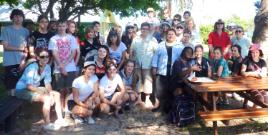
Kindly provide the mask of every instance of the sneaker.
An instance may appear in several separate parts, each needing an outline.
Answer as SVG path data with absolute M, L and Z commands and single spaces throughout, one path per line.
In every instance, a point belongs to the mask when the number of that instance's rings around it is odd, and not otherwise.
M 68 124 L 64 119 L 58 119 L 54 122 L 54 126 L 65 127 L 69 126 L 69 122 Z
M 88 117 L 87 120 L 87 124 L 95 124 L 95 120 L 91 117 Z
M 58 126 L 56 126 L 52 123 L 48 123 L 50 124 L 43 125 L 43 129 L 47 130 L 56 131 L 60 129 L 60 127 Z
M 77 124 L 81 124 L 85 121 L 80 117 L 75 115 L 72 116 L 74 120 L 75 125 L 76 124 L 77 126 Z

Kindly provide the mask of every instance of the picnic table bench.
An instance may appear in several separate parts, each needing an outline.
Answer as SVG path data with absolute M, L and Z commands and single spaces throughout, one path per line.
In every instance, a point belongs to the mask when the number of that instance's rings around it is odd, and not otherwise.
M 237 119 L 241 119 L 259 117 L 268 117 L 268 110 L 267 105 L 260 102 L 248 94 L 248 91 L 254 89 L 268 89 L 268 77 L 267 77 L 260 79 L 249 77 L 247 78 L 239 76 L 241 77 L 234 77 L 222 78 L 212 83 L 197 83 L 186 80 L 184 81 L 190 89 L 189 93 L 193 94 L 194 98 L 198 100 L 204 106 L 205 110 L 198 113 L 203 120 L 208 121 L 213 121 L 214 135 L 218 135 L 217 121 Z M 244 97 L 244 100 L 248 100 L 263 108 L 248 108 L 244 105 L 243 107 L 236 109 L 232 109 L 226 110 L 223 108 L 217 108 L 216 100 L 219 92 L 235 92 Z M 201 95 L 204 93 L 208 93 L 212 95 L 212 97 L 207 99 L 206 99 Z
M 17 110 L 22 106 L 23 102 L 22 100 L 15 98 L 17 97 L 8 96 L 1 100 L 0 101 L 0 123 L 3 127 L 5 132 L 7 133 L 13 130 L 16 126 L 16 120 Z

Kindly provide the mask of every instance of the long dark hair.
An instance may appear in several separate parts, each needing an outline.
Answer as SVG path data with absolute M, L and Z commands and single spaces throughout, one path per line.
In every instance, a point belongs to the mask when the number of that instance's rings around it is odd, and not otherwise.
M 117 37 L 116 46 L 119 46 L 120 42 L 121 42 L 120 37 L 116 30 L 115 30 L 112 28 L 109 33 L 107 38 L 107 42 L 108 46 L 111 46 L 111 37 L 116 36 Z
M 104 59 L 103 64 L 106 65 L 108 64 L 106 63 L 109 63 L 111 61 L 110 58 L 109 48 L 107 46 L 103 45 L 101 45 L 98 49 L 99 52 L 99 49 L 103 48 L 104 49 L 105 49 L 107 53 L 105 58 Z
M 35 53 L 38 58 L 42 52 L 47 52 L 49 57 L 49 61 L 51 56 L 47 49 L 43 48 L 39 48 L 35 50 Z M 40 66 L 39 61 L 37 58 L 36 61 L 38 65 L 38 74 L 41 75 L 41 70 Z

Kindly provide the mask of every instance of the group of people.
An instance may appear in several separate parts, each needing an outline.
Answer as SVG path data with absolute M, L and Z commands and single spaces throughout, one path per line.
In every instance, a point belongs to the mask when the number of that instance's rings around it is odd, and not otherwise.
M 101 112 L 106 113 L 114 112 L 117 118 L 123 110 L 127 110 L 137 105 L 156 111 L 159 110 L 166 113 L 170 111 L 174 96 L 184 93 L 185 86 L 184 80 L 193 75 L 196 77 L 226 77 L 231 75 L 235 75 L 251 76 L 259 78 L 263 77 L 267 75 L 267 66 L 264 60 L 261 59 L 263 54 L 260 48 L 256 43 L 252 45 L 243 35 L 244 31 L 242 27 L 238 26 L 232 29 L 234 34 L 230 36 L 225 30 L 224 21 L 218 20 L 214 26 L 214 31 L 208 35 L 209 58 L 204 58 L 204 49 L 199 36 L 199 32 L 189 11 L 184 12 L 183 21 L 181 15 L 177 14 L 171 19 L 168 15 L 164 15 L 164 19 L 160 21 L 154 17 L 154 9 L 148 8 L 148 18 L 140 25 L 140 32 L 136 24 L 128 23 L 123 33 L 121 33 L 120 27 L 112 27 L 105 41 L 104 36 L 99 33 L 100 23 L 96 21 L 89 27 L 85 31 L 85 40 L 81 41 L 77 35 L 76 23 L 72 20 L 68 21 L 64 21 L 60 20 L 56 22 L 50 21 L 46 16 L 40 15 L 37 20 L 38 28 L 33 31 L 27 29 L 22 26 L 23 21 L 25 17 L 22 10 L 14 9 L 10 16 L 13 24 L 2 29 L 1 36 L 2 43 L 4 47 L 4 56 L 3 63 L 5 70 L 5 83 L 7 90 L 15 89 L 15 96 L 29 101 L 44 103 L 42 110 L 45 122 L 44 129 L 55 130 L 68 125 L 64 120 L 64 116 L 71 114 L 77 124 L 84 122 L 91 124 L 95 122 L 91 115 Z M 262 101 L 266 101 L 266 92 L 261 90 L 253 90 L 252 94 Z M 53 123 L 50 120 L 50 111 L 54 103 L 57 116 L 57 120 Z M 164 9 L 164 13 L 168 13 L 168 9 Z

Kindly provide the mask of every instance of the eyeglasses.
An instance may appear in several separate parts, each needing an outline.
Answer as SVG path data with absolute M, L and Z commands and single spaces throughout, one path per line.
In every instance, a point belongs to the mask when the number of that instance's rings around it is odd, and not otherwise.
M 42 55 L 44 56 L 39 56 L 41 59 L 48 58 L 50 57 L 47 55 Z
M 183 29 L 183 27 L 182 26 L 178 26 L 178 27 L 175 28 L 177 29 Z
M 237 29 L 236 33 L 242 33 L 244 31 L 238 30 Z

